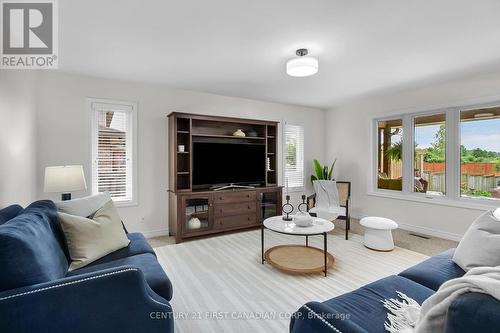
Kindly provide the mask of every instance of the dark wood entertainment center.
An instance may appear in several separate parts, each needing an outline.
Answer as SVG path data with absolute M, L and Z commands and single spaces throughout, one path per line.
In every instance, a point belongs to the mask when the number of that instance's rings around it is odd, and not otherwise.
M 174 112 L 168 115 L 169 143 L 169 226 L 170 234 L 175 236 L 177 244 L 188 238 L 229 231 L 260 226 L 265 218 L 281 214 L 282 200 L 282 188 L 277 185 L 278 175 L 278 122 L 202 115 Z M 267 162 L 265 168 L 265 182 L 254 188 L 238 188 L 215 191 L 208 188 L 193 188 L 193 142 L 239 143 L 258 144 L 265 145 L 265 151 Z M 239 129 L 248 135 L 244 137 L 232 136 Z M 178 145 L 184 145 L 184 151 L 179 151 Z

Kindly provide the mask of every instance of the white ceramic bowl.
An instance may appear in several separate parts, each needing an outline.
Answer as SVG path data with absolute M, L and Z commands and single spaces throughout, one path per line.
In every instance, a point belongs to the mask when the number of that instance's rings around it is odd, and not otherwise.
M 312 226 L 313 222 L 313 218 L 311 217 L 309 213 L 305 212 L 297 212 L 293 217 L 293 221 L 297 226 L 302 227 L 307 227 Z

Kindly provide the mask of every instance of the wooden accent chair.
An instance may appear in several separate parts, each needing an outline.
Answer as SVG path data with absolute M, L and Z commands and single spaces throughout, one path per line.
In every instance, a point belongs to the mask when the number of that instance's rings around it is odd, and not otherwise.
M 339 202 L 341 207 L 345 209 L 345 213 L 337 217 L 337 219 L 346 221 L 345 235 L 345 239 L 348 240 L 348 233 L 350 229 L 350 219 L 351 185 L 351 181 L 336 181 L 339 194 Z M 315 206 L 315 200 L 316 194 L 311 194 L 313 195 L 307 197 L 307 209 L 308 211 Z M 312 216 L 316 216 L 317 214 L 311 213 Z

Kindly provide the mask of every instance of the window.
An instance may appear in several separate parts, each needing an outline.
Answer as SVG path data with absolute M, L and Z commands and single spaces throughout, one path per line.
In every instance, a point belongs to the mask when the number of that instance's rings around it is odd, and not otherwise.
M 304 134 L 303 127 L 293 125 L 285 124 L 285 148 L 284 146 L 285 154 L 285 184 L 291 189 L 302 189 L 304 186 Z
M 486 106 L 475 108 L 455 107 L 444 110 L 402 115 L 398 117 L 375 119 L 373 124 L 374 166 L 372 173 L 373 194 L 418 201 L 432 199 L 437 203 L 456 206 L 468 205 L 475 208 L 488 209 L 497 204 L 500 197 L 500 106 Z
M 90 105 L 92 112 L 92 193 L 108 192 L 113 200 L 117 203 L 122 205 L 135 204 L 137 200 L 136 194 L 136 169 L 135 165 L 136 147 L 135 141 L 136 111 L 137 107 L 135 103 L 117 102 L 112 102 L 104 100 L 91 100 Z
M 415 139 L 414 162 L 414 169 L 413 190 L 414 192 L 438 195 L 446 194 L 446 114 L 436 114 L 434 115 L 418 116 L 414 118 L 414 135 Z
M 495 198 L 500 199 L 500 107 L 495 108 L 480 109 L 465 111 L 461 111 L 460 122 L 461 139 L 460 148 L 460 193 L 462 197 L 472 197 Z
M 378 171 L 377 188 L 382 189 L 401 191 L 402 189 L 402 178 L 403 168 L 402 164 L 403 156 L 403 126 L 402 119 L 396 119 L 392 120 L 388 120 L 378 121 L 377 132 L 378 139 L 377 152 L 378 159 L 377 163 L 378 167 Z

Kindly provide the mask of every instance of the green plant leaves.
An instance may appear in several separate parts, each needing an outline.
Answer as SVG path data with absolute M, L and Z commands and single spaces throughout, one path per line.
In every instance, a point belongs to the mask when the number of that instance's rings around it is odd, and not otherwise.
M 330 170 L 328 174 L 328 179 L 331 180 L 332 180 L 333 172 L 337 159 L 335 158 L 331 166 Z
M 321 165 L 318 160 L 314 159 L 313 162 L 316 175 L 317 179 L 320 180 L 324 179 L 323 176 L 323 169 Z
M 314 159 L 313 162 L 315 173 L 317 175 L 311 175 L 311 182 L 315 180 L 332 180 L 333 174 L 333 172 L 337 159 L 334 160 L 330 168 L 326 165 L 322 166 L 317 159 Z

